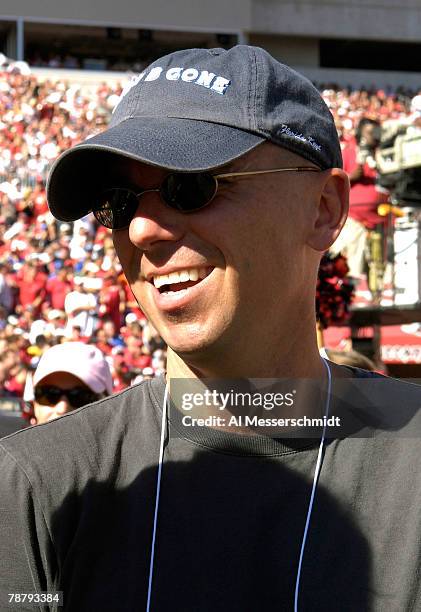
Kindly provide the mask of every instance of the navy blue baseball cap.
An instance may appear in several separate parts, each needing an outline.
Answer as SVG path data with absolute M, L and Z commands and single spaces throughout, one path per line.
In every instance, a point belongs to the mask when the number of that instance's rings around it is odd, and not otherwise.
M 308 79 L 275 59 L 263 49 L 239 44 L 231 49 L 193 49 L 178 51 L 157 60 L 127 84 L 113 112 L 108 129 L 64 152 L 52 166 L 47 185 L 47 197 L 52 214 L 62 221 L 72 221 L 88 213 L 98 192 L 111 186 L 109 170 L 117 155 L 178 172 L 197 172 L 220 167 L 236 159 L 267 140 L 299 155 L 323 169 L 342 167 L 341 149 L 333 118 L 318 91 Z

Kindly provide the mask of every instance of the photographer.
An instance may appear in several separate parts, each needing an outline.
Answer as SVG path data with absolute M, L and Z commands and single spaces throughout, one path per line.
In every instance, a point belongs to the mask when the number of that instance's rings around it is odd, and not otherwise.
M 378 185 L 378 173 L 375 160 L 376 151 L 379 145 L 381 131 L 379 122 L 368 118 L 362 118 L 357 127 L 354 139 L 350 140 L 343 152 L 344 169 L 348 174 L 351 184 L 349 217 L 339 238 L 330 250 L 335 254 L 341 252 L 347 257 L 350 275 L 358 279 L 366 272 L 366 259 L 365 255 L 368 231 L 375 229 L 379 224 L 384 224 L 385 218 L 378 215 L 377 210 L 378 205 L 388 200 L 389 194 Z

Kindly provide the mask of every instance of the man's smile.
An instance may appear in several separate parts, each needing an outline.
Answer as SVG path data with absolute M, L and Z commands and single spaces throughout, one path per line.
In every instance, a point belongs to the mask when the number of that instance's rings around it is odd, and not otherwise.
M 212 270 L 212 267 L 201 267 L 197 268 L 188 268 L 161 274 L 154 274 L 146 280 L 152 281 L 154 285 L 161 293 L 168 292 L 175 292 L 192 286 L 198 283 L 209 275 Z
M 215 269 L 214 267 L 201 267 L 197 268 L 189 268 L 181 269 L 165 274 L 158 274 L 148 275 L 147 280 L 152 289 L 152 298 L 158 310 L 168 312 L 188 306 L 190 302 L 197 298 L 211 281 L 212 273 Z

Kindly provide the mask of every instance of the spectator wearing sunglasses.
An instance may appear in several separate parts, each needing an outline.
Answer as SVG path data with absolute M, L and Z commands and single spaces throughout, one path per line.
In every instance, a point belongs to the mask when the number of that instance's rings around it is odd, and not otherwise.
M 333 117 L 314 86 L 306 79 L 258 48 L 241 45 L 228 49 L 196 49 L 176 52 L 157 60 L 129 83 L 114 111 L 109 128 L 64 153 L 52 166 L 47 190 L 51 212 L 63 221 L 72 221 L 92 211 L 99 223 L 110 229 L 122 267 L 138 304 L 169 347 L 165 373 L 50 423 L 15 434 L 0 443 L 0 558 L 10 558 L 0 571 L 0 593 L 63 590 L 65 610 L 218 612 L 279 610 L 383 612 L 421 610 L 421 588 L 419 579 L 421 478 L 419 439 L 386 439 L 383 430 L 368 438 L 318 427 L 312 436 L 282 428 L 257 430 L 229 418 L 237 414 L 235 378 L 252 388 L 254 379 L 284 379 L 297 398 L 282 416 L 328 417 L 338 406 L 358 418 L 371 398 L 375 423 L 386 405 L 394 418 L 401 405 L 409 416 L 419 405 L 420 387 L 322 360 L 316 342 L 315 293 L 320 258 L 339 234 L 347 214 L 349 187 Z M 201 389 L 202 423 L 189 427 L 180 396 Z M 222 381 L 235 396 L 221 412 L 220 402 L 203 404 L 210 379 Z M 355 391 L 342 401 L 341 383 Z M 192 397 L 185 397 L 188 417 Z
M 71 411 L 110 395 L 112 391 L 112 379 L 110 369 L 104 355 L 95 346 L 78 342 L 65 342 L 50 348 L 42 355 L 33 377 L 33 396 L 34 416 L 31 424 L 37 424 L 46 423 Z

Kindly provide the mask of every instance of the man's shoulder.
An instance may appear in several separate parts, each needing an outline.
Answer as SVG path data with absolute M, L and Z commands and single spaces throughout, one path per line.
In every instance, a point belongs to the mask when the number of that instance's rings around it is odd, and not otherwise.
M 339 366 L 343 371 L 348 372 L 347 376 L 362 381 L 370 381 L 380 387 L 382 387 L 386 390 L 396 389 L 402 392 L 416 395 L 421 393 L 421 379 L 415 379 L 411 380 L 405 379 L 399 379 L 376 372 L 370 371 L 364 369 L 351 366 Z
M 344 375 L 347 380 L 352 380 L 356 388 L 367 389 L 371 389 L 375 390 L 377 395 L 380 395 L 385 398 L 396 397 L 398 394 L 402 399 L 413 400 L 420 403 L 421 399 L 421 379 L 415 379 L 411 380 L 405 379 L 398 379 L 376 372 L 369 371 L 364 369 L 350 366 L 339 366 Z
M 357 368 L 345 366 L 342 370 L 349 373 L 343 387 L 338 386 L 339 392 L 337 397 L 344 399 L 343 410 L 344 417 L 352 417 L 351 425 L 366 432 L 363 438 L 367 435 L 389 439 L 408 439 L 417 440 L 421 434 L 421 385 L 405 380 L 400 380 Z
M 93 467 L 104 466 L 110 463 L 117 454 L 121 455 L 123 447 L 130 455 L 130 449 L 143 444 L 143 438 L 151 435 L 159 421 L 159 398 L 163 383 L 146 381 L 118 393 L 73 411 L 53 421 L 22 430 L 0 440 L 1 454 L 14 462 L 24 470 L 33 473 L 50 469 L 56 471 L 58 465 L 74 473 L 77 478 L 77 472 L 92 472 Z

